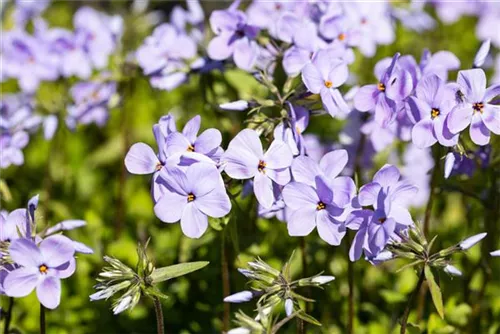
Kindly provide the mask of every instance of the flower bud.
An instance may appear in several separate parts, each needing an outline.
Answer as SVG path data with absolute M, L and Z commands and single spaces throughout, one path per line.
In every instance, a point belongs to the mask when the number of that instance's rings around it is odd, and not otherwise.
M 113 312 L 115 315 L 120 313 L 124 311 L 130 307 L 132 300 L 132 296 L 128 295 L 120 299 L 117 305 L 113 308 Z
M 286 315 L 289 316 L 293 313 L 293 301 L 289 298 L 287 298 L 285 302 L 285 307 Z
M 500 257 L 500 250 L 497 250 L 490 253 L 491 256 Z
M 335 278 L 334 276 L 316 276 L 318 277 L 314 277 L 312 280 L 313 283 L 319 284 L 321 285 L 326 284 L 336 279 Z
M 449 274 L 453 276 L 462 276 L 462 272 L 458 269 L 452 265 L 449 264 L 444 267 L 444 271 Z
M 462 241 L 459 245 L 459 246 L 462 250 L 466 250 L 470 248 L 476 244 L 480 241 L 485 237 L 486 237 L 487 233 L 482 233 L 475 235 L 468 238 Z
M 236 101 L 220 104 L 219 107 L 224 110 L 241 111 L 248 109 L 249 105 L 250 104 L 246 101 L 242 100 L 238 100 Z
M 236 303 L 240 303 L 250 301 L 254 296 L 254 294 L 250 291 L 246 290 L 231 295 L 224 298 L 224 302 Z
M 444 176 L 446 180 L 450 175 L 453 169 L 453 167 L 455 163 L 455 155 L 453 152 L 449 152 L 446 156 L 445 159 Z
M 475 56 L 474 60 L 473 65 L 476 68 L 481 67 L 484 63 L 488 55 L 490 50 L 491 40 L 487 38 L 481 45 Z
M 381 251 L 380 253 L 375 256 L 372 260 L 375 261 L 387 261 L 393 258 L 395 256 L 389 251 Z

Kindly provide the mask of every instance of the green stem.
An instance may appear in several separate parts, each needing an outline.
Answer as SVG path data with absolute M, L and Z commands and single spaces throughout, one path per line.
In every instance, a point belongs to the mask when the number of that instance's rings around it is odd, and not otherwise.
M 347 333 L 352 334 L 354 327 L 354 267 L 354 263 L 348 259 L 348 284 L 349 288 L 348 303 L 348 320 Z M 350 244 L 346 243 L 347 250 L 347 254 L 349 254 L 349 245 Z M 348 239 L 352 241 L 350 237 L 350 232 L 347 233 Z
M 4 334 L 8 334 L 9 332 L 10 324 L 12 315 L 12 311 L 14 303 L 14 298 L 12 297 L 9 298 L 9 302 L 8 309 L 6 314 L 5 321 Z
M 45 312 L 45 308 L 40 302 L 40 334 L 45 334 L 46 332 L 46 327 Z
M 157 333 L 160 334 L 164 334 L 165 330 L 164 325 L 164 321 L 162 307 L 161 302 L 159 298 L 155 296 L 156 297 L 153 297 L 154 304 L 156 317 L 157 323 Z
M 223 289 L 223 297 L 229 296 L 230 294 L 229 268 L 228 267 L 227 254 L 225 238 L 225 230 L 222 233 L 222 241 L 221 250 L 222 256 L 221 269 Z M 227 332 L 229 330 L 230 316 L 230 303 L 224 303 L 223 318 L 223 332 Z
M 401 323 L 401 327 L 400 334 L 405 334 L 406 332 L 407 323 L 413 300 L 418 293 L 419 292 L 424 280 L 425 276 L 424 272 L 424 268 L 422 268 L 415 290 L 414 290 L 409 299 L 402 318 Z

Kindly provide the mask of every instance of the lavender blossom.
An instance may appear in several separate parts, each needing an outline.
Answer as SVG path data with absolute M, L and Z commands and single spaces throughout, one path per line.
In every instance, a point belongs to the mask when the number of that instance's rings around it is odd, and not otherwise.
M 232 6 L 226 10 L 217 10 L 213 11 L 210 17 L 210 23 L 212 30 L 217 36 L 212 39 L 208 46 L 208 55 L 215 60 L 225 60 L 232 56 L 235 64 L 241 69 L 249 71 L 255 65 L 259 52 L 259 48 L 255 40 L 260 30 L 255 26 L 248 24 L 246 15 Z
M 489 143 L 490 139 L 490 131 L 497 135 L 500 134 L 500 106 L 489 103 L 495 96 L 500 94 L 500 85 L 495 85 L 486 89 L 486 77 L 483 69 L 472 69 L 459 72 L 457 82 L 460 87 L 460 91 L 463 96 L 463 102 L 455 107 L 448 115 L 448 126 L 451 132 L 456 134 L 462 131 L 470 124 L 470 134 L 472 141 L 478 145 L 485 145 Z
M 198 238 L 202 236 L 208 227 L 208 220 L 207 216 L 218 218 L 222 217 L 229 213 L 231 206 L 230 200 L 226 193 L 222 179 L 218 171 L 214 165 L 201 162 L 193 164 L 187 168 L 185 173 L 178 168 L 164 169 L 160 172 L 159 181 L 164 183 L 167 190 L 163 194 L 154 207 L 155 214 L 161 220 L 168 223 L 174 223 L 180 220 L 182 230 L 185 235 L 191 238 Z
M 50 309 L 57 308 L 60 302 L 61 289 L 60 280 L 69 277 L 73 272 L 67 270 L 73 258 L 75 251 L 71 240 L 61 235 L 45 238 L 38 247 L 33 241 L 26 239 L 18 239 L 13 241 L 9 248 L 9 253 L 12 260 L 21 267 L 8 273 L 4 281 L 3 285 L 6 295 L 13 297 L 23 297 L 29 294 L 36 288 L 38 299 L 42 305 Z
M 273 189 L 273 182 L 282 185 L 286 185 L 290 180 L 290 172 L 289 168 L 292 162 L 293 156 L 288 146 L 285 142 L 278 140 L 273 141 L 266 153 L 263 152 L 262 145 L 256 131 L 249 129 L 245 129 L 240 132 L 229 144 L 228 148 L 221 158 L 221 163 L 225 171 L 231 178 L 238 179 L 245 179 L 254 178 L 254 182 L 253 189 L 259 203 L 265 208 L 270 208 L 273 204 L 275 200 Z
M 348 69 L 346 64 L 340 59 L 330 59 L 328 51 L 322 50 L 313 55 L 313 60 L 302 69 L 302 79 L 309 91 L 315 94 L 320 94 L 323 105 L 326 111 L 334 118 L 339 112 L 346 113 L 350 111 L 340 92 L 337 88 L 347 81 L 348 73 Z

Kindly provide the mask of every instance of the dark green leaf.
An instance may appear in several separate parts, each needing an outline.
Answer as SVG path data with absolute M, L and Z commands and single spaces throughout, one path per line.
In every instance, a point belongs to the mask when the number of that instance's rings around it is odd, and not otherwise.
M 314 325 L 318 326 L 322 326 L 320 322 L 318 321 L 313 317 L 307 314 L 303 311 L 299 312 L 298 312 L 296 316 L 305 321 Z

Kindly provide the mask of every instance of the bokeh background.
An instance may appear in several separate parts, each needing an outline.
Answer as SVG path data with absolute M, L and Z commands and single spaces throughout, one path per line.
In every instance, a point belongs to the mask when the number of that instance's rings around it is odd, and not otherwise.
M 223 268 L 226 261 L 231 293 L 244 289 L 246 280 L 235 270 L 257 255 L 278 269 L 296 248 L 292 269 L 299 276 L 303 271 L 301 241 L 305 244 L 306 273 L 313 274 L 322 271 L 337 277 L 326 289 L 309 292 L 317 301 L 311 308 L 312 315 L 322 322 L 323 328 L 307 327 L 310 333 L 345 333 L 348 316 L 348 241 L 337 247 L 328 246 L 314 233 L 303 239 L 288 237 L 286 225 L 276 220 L 266 220 L 257 218 L 255 198 L 239 200 L 239 208 L 226 226 L 215 223 L 201 239 L 193 240 L 182 236 L 179 224 L 163 224 L 154 215 L 150 192 L 150 177 L 127 174 L 123 163 L 126 152 L 133 143 L 140 141 L 153 145 L 152 125 L 163 115 L 170 112 L 176 116 L 178 128 L 196 114 L 202 115 L 202 129 L 216 127 L 223 133 L 223 148 L 244 125 L 244 114 L 222 112 L 216 105 L 221 102 L 266 94 L 251 76 L 236 69 L 194 77 L 186 84 L 171 92 L 154 90 L 138 69 L 131 69 L 121 102 L 113 109 L 108 123 L 103 129 L 94 125 L 78 127 L 74 133 L 61 125 L 52 141 L 46 141 L 41 133 L 32 136 L 25 153 L 25 165 L 1 170 L 1 178 L 9 189 L 2 192 L 1 208 L 9 211 L 23 206 L 32 195 L 40 194 L 39 223 L 42 227 L 67 219 L 84 219 L 88 224 L 85 228 L 68 232 L 69 236 L 93 247 L 95 254 L 78 256 L 76 274 L 63 282 L 62 302 L 59 308 L 47 313 L 48 333 L 153 333 L 156 327 L 153 304 L 145 298 L 133 311 L 113 316 L 109 301 L 89 302 L 96 276 L 104 265 L 102 257 L 109 254 L 134 267 L 137 258 L 136 246 L 151 237 L 149 252 L 158 267 L 181 262 L 202 260 L 211 261 L 208 267 L 187 276 L 163 283 L 162 291 L 171 297 L 163 302 L 166 328 L 168 333 L 217 333 L 223 329 L 225 306 L 233 313 L 240 308 L 251 315 L 253 304 L 223 305 Z M 499 168 L 476 172 L 472 178 L 462 177 L 461 186 L 478 196 L 487 193 L 486 202 L 442 186 L 436 196 L 430 224 L 430 236 L 437 235 L 436 248 L 449 246 L 467 236 L 484 231 L 488 231 L 488 238 L 465 254 L 455 256 L 456 266 L 463 271 L 464 277 L 452 278 L 443 274 L 439 276 L 445 302 L 445 320 L 439 319 L 428 293 L 418 298 L 410 320 L 431 333 L 500 333 L 500 259 L 488 256 L 489 251 L 500 248 L 499 190 L 495 186 Z M 398 260 L 376 267 L 361 259 L 353 265 L 355 316 L 355 333 L 388 333 L 398 328 L 397 321 L 418 279 L 412 268 L 395 273 L 406 262 Z M 445 25 L 438 22 L 434 30 L 415 33 L 398 25 L 396 42 L 389 46 L 379 46 L 376 56 L 370 59 L 357 55 L 355 64 L 350 67 L 362 84 L 373 82 L 372 68 L 376 62 L 399 51 L 419 58 L 425 47 L 432 51 L 449 50 L 458 56 L 464 67 L 471 63 L 480 43 L 474 33 L 477 18 L 464 16 L 456 23 Z M 152 30 L 146 18 L 130 13 L 130 1 L 54 1 L 43 15 L 51 25 L 71 28 L 72 15 L 80 6 L 87 5 L 106 12 L 123 15 L 125 22 L 123 50 L 135 50 Z M 16 301 L 11 327 L 25 333 L 38 333 L 38 308 L 35 293 Z M 66 112 L 57 106 L 63 105 L 70 82 L 60 81 L 42 84 L 37 93 L 37 101 L 60 117 Z M 344 121 L 313 116 L 308 132 L 316 134 L 324 141 L 335 142 Z M 161 11 L 166 17 L 177 2 L 151 1 L 150 8 Z M 381 166 L 390 153 L 400 152 L 398 143 L 376 156 L 376 166 Z M 207 14 L 215 8 L 226 8 L 228 3 L 211 1 L 202 3 Z M 2 93 L 15 92 L 15 82 L 1 83 Z M 499 138 L 492 137 L 494 151 L 498 156 Z M 284 329 L 294 334 L 296 324 L 292 322 Z M 7 12 L 2 26 L 7 29 L 11 23 Z M 414 217 L 422 219 L 423 209 L 414 211 Z M 6 307 L 7 299 L 2 297 L 2 307 Z

